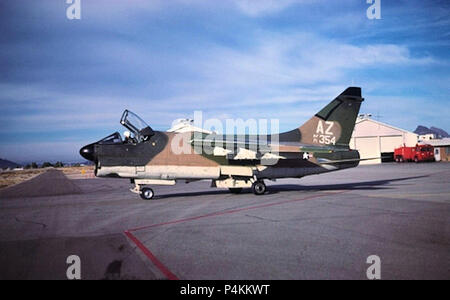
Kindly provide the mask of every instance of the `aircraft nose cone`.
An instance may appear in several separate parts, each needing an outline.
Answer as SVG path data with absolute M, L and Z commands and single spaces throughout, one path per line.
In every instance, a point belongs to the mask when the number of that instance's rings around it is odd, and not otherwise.
M 91 161 L 95 161 L 96 159 L 95 147 L 95 143 L 84 146 L 80 150 L 80 155 L 86 159 Z

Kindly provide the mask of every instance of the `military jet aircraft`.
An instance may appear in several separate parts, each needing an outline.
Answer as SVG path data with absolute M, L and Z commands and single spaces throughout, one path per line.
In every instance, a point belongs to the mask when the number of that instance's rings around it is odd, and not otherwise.
M 134 187 L 131 191 L 137 193 L 145 200 L 153 198 L 154 192 L 149 186 L 156 185 L 175 185 L 177 180 L 191 181 L 208 179 L 212 181 L 212 187 L 227 188 L 234 193 L 239 193 L 244 188 L 251 188 L 255 195 L 263 195 L 266 191 L 264 180 L 275 180 L 279 178 L 300 178 L 304 176 L 354 167 L 361 161 L 358 151 L 350 149 L 349 143 L 363 98 L 359 87 L 349 87 L 299 128 L 274 135 L 267 135 L 262 138 L 258 135 L 224 135 L 202 132 L 197 130 L 168 132 L 155 131 L 135 114 L 125 109 L 120 122 L 129 130 L 124 139 L 116 132 L 94 143 L 87 145 L 80 149 L 80 154 L 85 158 L 95 163 L 95 176 L 103 177 L 129 178 Z M 183 142 L 188 145 L 188 151 L 179 151 Z

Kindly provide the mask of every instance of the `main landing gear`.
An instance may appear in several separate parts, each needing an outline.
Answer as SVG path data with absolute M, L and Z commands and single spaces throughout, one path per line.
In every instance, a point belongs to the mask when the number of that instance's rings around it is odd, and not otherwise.
M 256 180 L 251 184 L 251 188 L 252 192 L 256 195 L 262 195 L 267 191 L 266 186 L 263 180 Z M 231 193 L 237 194 L 242 193 L 240 192 L 244 189 L 241 187 L 230 187 L 228 188 Z
M 258 181 L 253 182 L 252 187 L 252 192 L 256 195 L 263 195 L 266 191 L 266 187 L 265 183 L 261 180 L 256 180 Z

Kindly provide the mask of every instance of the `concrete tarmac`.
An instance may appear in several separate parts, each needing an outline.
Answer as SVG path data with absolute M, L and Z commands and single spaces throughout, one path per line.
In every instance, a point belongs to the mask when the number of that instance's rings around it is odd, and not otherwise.
M 298 179 L 290 179 L 267 182 L 269 192 L 263 196 L 254 196 L 248 189 L 237 195 L 210 187 L 207 181 L 153 187 L 157 196 L 151 201 L 145 201 L 127 190 L 132 187 L 126 179 L 85 179 L 69 180 L 57 171 L 48 172 L 31 180 L 0 192 L 0 279 L 66 279 L 66 257 L 75 254 L 81 258 L 81 279 L 366 279 L 367 259 L 371 254 L 381 257 L 381 279 L 450 279 L 450 163 L 409 163 L 366 166 Z M 60 195 L 36 193 L 36 180 L 39 187 L 53 187 Z

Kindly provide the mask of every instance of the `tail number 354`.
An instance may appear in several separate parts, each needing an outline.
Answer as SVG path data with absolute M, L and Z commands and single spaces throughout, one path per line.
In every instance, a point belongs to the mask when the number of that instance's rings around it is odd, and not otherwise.
M 318 123 L 317 127 L 316 132 L 313 136 L 313 142 L 327 145 L 332 144 L 334 145 L 336 142 L 336 138 L 333 132 L 332 133 L 332 129 L 334 126 L 334 122 L 330 121 L 325 121 L 325 125 L 321 120 Z

